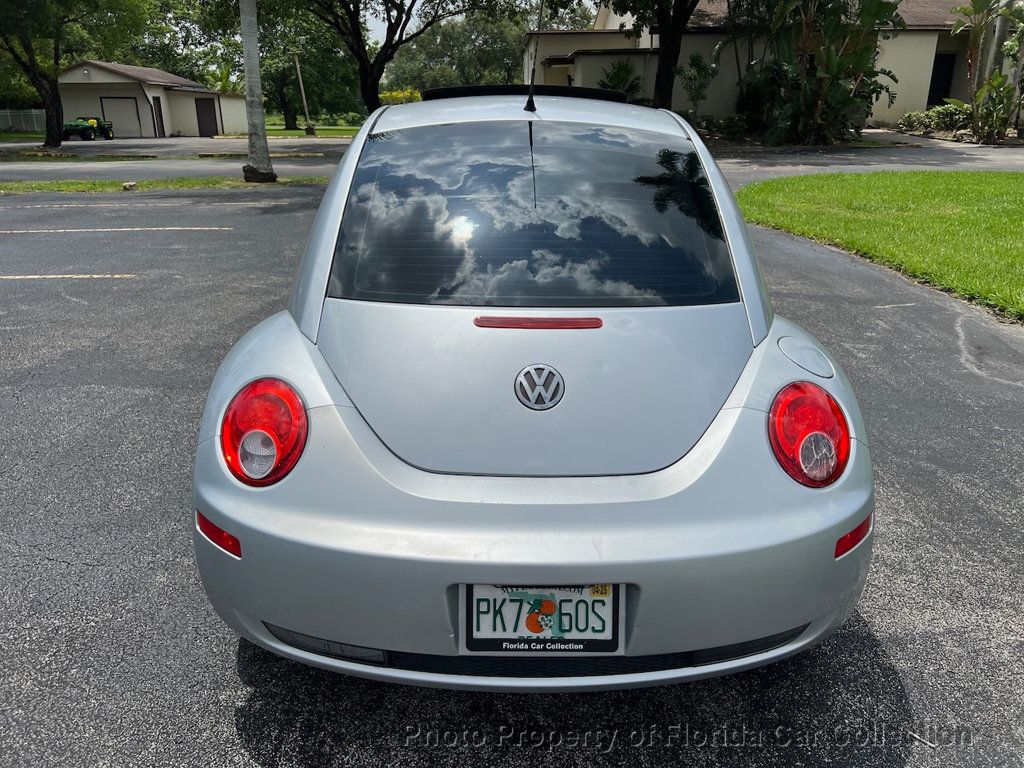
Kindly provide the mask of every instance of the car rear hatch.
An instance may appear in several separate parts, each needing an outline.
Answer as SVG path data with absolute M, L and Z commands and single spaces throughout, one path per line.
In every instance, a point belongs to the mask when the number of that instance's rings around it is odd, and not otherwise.
M 316 343 L 353 402 L 380 439 L 401 459 L 425 470 L 449 473 L 540 476 L 633 474 L 654 471 L 677 461 L 699 440 L 729 394 L 753 349 L 751 335 L 713 197 L 691 144 L 681 135 L 524 120 L 408 129 L 371 137 L 360 160 L 345 213 Z M 523 370 L 541 365 L 548 390 L 537 398 L 535 371 L 519 379 Z M 526 319 L 541 327 L 517 328 Z

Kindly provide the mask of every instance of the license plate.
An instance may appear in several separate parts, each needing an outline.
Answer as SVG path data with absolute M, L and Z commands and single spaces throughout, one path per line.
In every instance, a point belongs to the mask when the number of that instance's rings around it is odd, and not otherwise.
M 620 585 L 595 584 L 575 586 L 464 585 L 461 607 L 463 633 L 461 646 L 464 652 L 519 655 L 614 654 L 619 652 L 621 613 Z

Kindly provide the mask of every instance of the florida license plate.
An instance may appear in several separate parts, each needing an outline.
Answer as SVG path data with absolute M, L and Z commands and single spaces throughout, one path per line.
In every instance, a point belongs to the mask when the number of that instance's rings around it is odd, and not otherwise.
M 621 608 L 620 585 L 593 584 L 577 586 L 464 585 L 462 603 L 462 651 L 496 654 L 548 655 L 586 654 L 590 653 L 613 654 L 621 652 L 620 643 Z

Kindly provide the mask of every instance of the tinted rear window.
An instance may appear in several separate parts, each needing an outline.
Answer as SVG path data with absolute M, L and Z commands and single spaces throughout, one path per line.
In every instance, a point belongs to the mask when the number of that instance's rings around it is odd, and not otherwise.
M 689 140 L 651 132 L 577 124 L 523 120 L 433 126 L 370 135 L 355 174 L 336 249 L 329 290 L 331 297 L 409 303 L 534 307 L 659 306 L 738 302 L 738 291 L 716 204 L 700 163 Z

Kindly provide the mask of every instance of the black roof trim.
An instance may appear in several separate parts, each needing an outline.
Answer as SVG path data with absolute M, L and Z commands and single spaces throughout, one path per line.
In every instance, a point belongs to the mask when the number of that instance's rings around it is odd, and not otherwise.
M 499 85 L 480 85 L 436 88 L 423 91 L 421 96 L 424 101 L 452 98 L 480 96 L 527 96 L 529 92 L 529 85 L 525 84 Z M 535 85 L 533 91 L 535 96 L 553 96 L 592 99 L 622 103 L 627 103 L 627 96 L 619 91 L 594 88 L 567 86 Z

